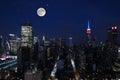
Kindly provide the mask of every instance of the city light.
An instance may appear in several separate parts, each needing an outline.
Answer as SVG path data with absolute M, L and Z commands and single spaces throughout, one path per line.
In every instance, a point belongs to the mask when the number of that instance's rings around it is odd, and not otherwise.
M 113 29 L 111 30 L 116 30 L 117 28 L 117 26 L 115 26 L 111 28 Z

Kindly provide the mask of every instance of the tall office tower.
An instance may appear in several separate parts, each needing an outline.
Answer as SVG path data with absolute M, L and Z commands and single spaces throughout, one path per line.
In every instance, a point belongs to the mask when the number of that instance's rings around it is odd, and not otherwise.
M 21 39 L 22 41 L 21 46 L 25 46 L 32 47 L 32 35 L 33 37 L 32 30 L 32 25 L 30 24 L 23 24 L 21 28 Z
M 118 37 L 118 28 L 115 26 L 108 29 L 108 41 L 112 43 L 117 43 Z
M 33 46 L 34 50 L 33 48 L 33 54 L 31 54 L 31 55 L 32 60 L 31 58 L 32 62 L 37 62 L 38 58 L 40 58 L 39 53 L 39 48 L 40 44 L 39 46 L 39 40 L 38 36 L 34 36 L 33 39 Z
M 10 54 L 17 54 L 17 51 L 20 47 L 21 43 L 21 39 L 17 36 L 14 34 L 9 34 L 9 43 L 7 42 L 8 43 L 8 47 L 10 47 Z
M 86 33 L 88 37 L 88 44 L 90 44 L 91 40 L 91 33 L 90 24 L 88 20 L 88 26 L 86 32 Z

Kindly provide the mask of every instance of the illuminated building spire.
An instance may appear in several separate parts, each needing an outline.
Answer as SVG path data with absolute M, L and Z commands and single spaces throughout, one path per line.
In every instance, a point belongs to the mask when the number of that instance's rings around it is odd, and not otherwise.
M 88 28 L 86 29 L 90 29 L 90 24 L 88 19 Z
M 88 37 L 88 44 L 91 44 L 91 32 L 89 20 L 88 19 L 88 23 L 86 33 Z
M 89 20 L 88 21 L 88 26 L 86 32 L 87 34 L 91 34 L 91 32 Z

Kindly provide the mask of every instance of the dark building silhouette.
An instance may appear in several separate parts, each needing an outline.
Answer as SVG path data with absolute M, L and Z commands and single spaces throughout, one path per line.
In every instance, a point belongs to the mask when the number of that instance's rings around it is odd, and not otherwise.
M 0 53 L 3 53 L 2 52 L 2 38 L 0 36 Z M 0 54 L 1 57 L 2 54 Z
M 118 28 L 116 26 L 114 27 L 109 28 L 107 32 L 108 32 L 108 42 L 115 43 L 117 43 L 118 39 Z
M 18 57 L 17 62 L 18 72 L 20 75 L 25 73 L 24 72 L 28 69 L 29 69 L 30 65 L 30 56 L 31 58 L 30 53 L 30 48 L 26 47 L 21 47 L 18 51 Z

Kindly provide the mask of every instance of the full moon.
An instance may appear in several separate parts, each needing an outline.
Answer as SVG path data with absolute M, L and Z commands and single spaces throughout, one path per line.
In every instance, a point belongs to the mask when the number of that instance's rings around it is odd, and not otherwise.
M 42 17 L 45 16 L 46 12 L 47 11 L 43 8 L 38 8 L 37 12 L 38 16 Z

